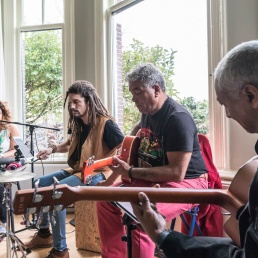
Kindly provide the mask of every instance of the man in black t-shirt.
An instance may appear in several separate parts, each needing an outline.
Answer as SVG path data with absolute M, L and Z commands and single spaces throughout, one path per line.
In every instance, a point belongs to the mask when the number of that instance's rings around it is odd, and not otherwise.
M 240 247 L 235 244 L 231 239 L 227 238 L 203 237 L 190 237 L 175 231 L 170 231 L 166 229 L 166 222 L 161 214 L 157 210 L 154 204 L 150 204 L 148 197 L 143 193 L 139 193 L 139 203 L 132 203 L 134 212 L 142 226 L 151 238 L 164 252 L 168 258 L 228 258 L 256 258 L 258 253 L 258 169 L 250 186 L 249 197 L 249 201 L 246 206 L 240 208 L 237 212 L 236 216 L 239 222 L 239 231 L 241 243 Z M 248 133 L 258 133 L 258 40 L 243 43 L 230 50 L 218 65 L 215 71 L 215 88 L 218 102 L 225 107 L 227 117 L 236 120 Z M 256 153 L 258 154 L 258 140 L 255 146 Z
M 196 126 L 192 117 L 186 109 L 166 94 L 166 90 L 164 77 L 159 69 L 149 63 L 145 63 L 138 66 L 126 76 L 126 80 L 129 84 L 129 89 L 132 95 L 132 100 L 142 114 L 140 125 L 141 129 L 139 133 L 140 141 L 140 145 L 138 151 L 138 167 L 131 167 L 125 162 L 115 157 L 116 166 L 112 167 L 113 174 L 120 175 L 124 178 L 128 176 L 130 180 L 123 180 L 124 185 L 130 187 L 152 187 L 158 183 L 161 187 L 207 189 L 207 173 L 204 161 L 201 155 Z M 101 243 L 101 253 L 103 258 L 126 258 L 126 243 L 121 241 L 121 236 L 125 234 L 124 228 L 121 224 L 122 214 L 119 209 L 106 202 L 97 202 L 97 210 Z M 143 230 L 137 227 L 132 233 L 132 257 L 148 258 L 153 257 L 155 245 Z M 169 221 L 180 214 L 192 208 L 193 204 L 178 204 L 158 203 L 157 208 Z

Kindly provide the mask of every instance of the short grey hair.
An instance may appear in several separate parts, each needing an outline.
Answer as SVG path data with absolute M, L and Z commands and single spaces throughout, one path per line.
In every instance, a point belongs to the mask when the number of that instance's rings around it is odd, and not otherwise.
M 164 93 L 166 90 L 166 86 L 164 77 L 161 71 L 157 68 L 151 63 L 142 63 L 126 74 L 125 79 L 126 82 L 131 83 L 129 82 L 141 81 L 144 86 L 150 88 L 155 85 L 157 84 L 162 90 Z
M 219 63 L 215 71 L 215 82 L 216 90 L 225 93 L 229 97 L 236 100 L 240 98 L 240 93 L 246 84 L 251 84 L 258 88 L 258 40 L 253 40 L 238 45 L 229 51 Z

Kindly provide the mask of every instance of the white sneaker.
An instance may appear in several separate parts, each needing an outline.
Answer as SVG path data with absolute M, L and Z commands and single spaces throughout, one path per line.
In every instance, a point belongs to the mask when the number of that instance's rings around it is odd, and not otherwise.
M 4 226 L 0 225 L 0 233 L 5 234 L 6 232 L 6 228 Z

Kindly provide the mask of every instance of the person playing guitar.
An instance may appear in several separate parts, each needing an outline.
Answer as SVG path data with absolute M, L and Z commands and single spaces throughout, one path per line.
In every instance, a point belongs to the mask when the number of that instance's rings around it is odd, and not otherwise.
M 134 69 L 126 76 L 126 80 L 129 84 L 129 90 L 132 95 L 132 100 L 142 115 L 140 124 L 139 147 L 136 152 L 138 159 L 137 166 L 132 166 L 120 158 L 116 156 L 112 158 L 115 165 L 111 167 L 113 174 L 122 177 L 122 182 L 113 185 L 114 187 L 122 184 L 126 187 L 152 187 L 158 183 L 163 187 L 172 188 L 182 188 L 207 189 L 207 172 L 203 158 L 200 151 L 197 130 L 194 120 L 187 110 L 166 94 L 166 90 L 164 77 L 160 70 L 150 63 L 142 63 Z M 121 236 L 125 234 L 125 230 L 122 224 L 122 211 L 108 202 L 97 202 L 97 208 L 98 222 L 101 241 L 101 254 L 103 258 L 113 258 L 118 257 L 125 258 L 127 253 L 126 247 L 126 243 L 121 241 Z M 132 242 L 132 257 L 148 258 L 153 257 L 154 253 L 155 245 L 142 229 L 138 228 L 133 231 Z M 158 203 L 157 208 L 169 221 L 185 211 L 190 209 L 194 206 L 188 203 L 178 204 Z
M 58 180 L 60 184 L 65 184 L 72 186 L 85 185 L 81 178 L 83 162 L 94 155 L 98 159 L 106 158 L 115 155 L 120 147 L 124 137 L 113 118 L 104 106 L 93 85 L 87 81 L 81 80 L 73 83 L 67 90 L 64 105 L 68 102 L 69 120 L 68 126 L 70 135 L 67 141 L 57 145 L 53 145 L 46 149 L 39 151 L 36 157 L 43 160 L 48 158 L 53 153 L 64 153 L 68 152 L 68 162 L 69 167 L 64 169 L 39 178 L 35 183 L 39 187 L 49 186 L 54 184 L 53 176 Z M 66 211 L 65 209 L 54 214 L 50 211 L 50 221 L 46 212 L 37 216 L 43 219 L 39 226 L 39 230 L 29 242 L 25 243 L 27 247 L 31 249 L 53 246 L 46 257 L 51 258 L 63 257 L 68 258 L 69 254 L 66 242 L 65 232 L 66 218 Z M 97 179 L 93 180 L 90 185 L 96 184 L 99 181 L 105 180 L 104 174 L 111 171 L 108 167 L 103 167 L 98 175 Z M 53 236 L 49 231 L 50 222 L 52 227 Z

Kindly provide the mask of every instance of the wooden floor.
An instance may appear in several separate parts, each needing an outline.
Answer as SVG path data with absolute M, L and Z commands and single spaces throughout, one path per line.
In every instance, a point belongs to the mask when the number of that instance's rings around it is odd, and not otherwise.
M 66 236 L 67 238 L 67 244 L 69 249 L 70 257 L 71 258 L 91 257 L 92 258 L 101 258 L 101 257 L 100 253 L 92 252 L 84 250 L 78 250 L 75 245 L 75 227 L 68 223 L 74 216 L 74 214 L 67 214 L 67 224 L 66 228 L 67 232 Z M 31 230 L 26 229 L 25 231 L 19 232 L 15 234 L 22 242 L 25 242 L 31 239 L 36 232 L 36 231 L 31 229 Z M 32 252 L 28 254 L 27 255 L 28 258 L 41 258 L 45 257 L 48 252 L 51 248 L 42 248 L 40 249 L 32 250 Z M 0 244 L 0 258 L 5 258 L 7 257 L 6 246 L 6 238 L 4 238 Z M 22 222 L 22 217 L 20 216 L 14 216 L 15 227 L 15 231 L 19 230 L 24 228 L 24 226 L 20 225 L 21 220 Z M 16 252 L 17 256 L 12 250 L 11 255 L 11 257 L 22 257 L 22 252 L 18 251 Z
M 73 219 L 74 215 L 75 214 L 71 214 L 67 213 L 67 222 L 66 229 L 67 231 L 66 235 L 67 239 L 67 243 L 69 250 L 70 258 L 79 258 L 86 257 L 97 258 L 101 258 L 101 254 L 99 253 L 84 250 L 80 250 L 76 248 L 75 243 L 75 227 L 70 224 L 69 221 Z M 23 242 L 25 242 L 31 239 L 36 232 L 35 230 L 31 229 L 27 229 L 25 230 L 17 233 L 14 235 Z M 31 253 L 28 254 L 24 257 L 33 258 L 44 258 L 48 252 L 51 248 L 40 248 L 42 249 L 31 250 Z M 6 238 L 4 238 L 0 243 L 0 258 L 5 258 L 7 257 L 7 253 L 6 251 L 7 247 L 6 242 Z M 22 220 L 22 216 L 14 216 L 14 223 L 15 231 L 26 228 L 22 225 L 19 224 Z M 19 257 L 25 258 L 22 256 L 22 252 L 18 251 L 14 252 L 15 251 L 11 251 L 11 258 L 15 257 L 17 258 L 21 258 Z

